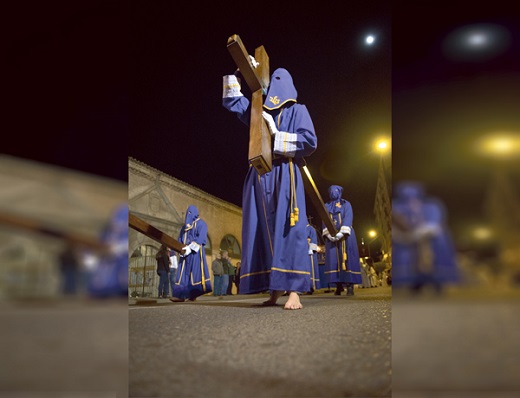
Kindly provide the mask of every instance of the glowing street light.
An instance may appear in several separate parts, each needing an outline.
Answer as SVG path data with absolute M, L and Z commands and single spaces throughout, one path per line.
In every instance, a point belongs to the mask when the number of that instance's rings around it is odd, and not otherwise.
M 384 151 L 388 148 L 388 144 L 386 142 L 382 141 L 378 143 L 377 146 L 379 150 Z
M 368 234 L 371 238 L 375 238 L 377 236 L 377 232 L 374 230 L 370 230 L 368 233 Z
M 478 227 L 473 230 L 473 235 L 477 240 L 482 241 L 488 240 L 492 235 L 492 230 L 486 227 Z
M 375 140 L 374 145 L 375 150 L 378 152 L 382 154 L 386 153 L 390 151 L 390 141 L 388 138 L 384 137 L 383 138 L 379 138 Z
M 520 154 L 520 134 L 515 135 L 509 134 L 498 134 L 485 137 L 478 142 L 477 143 L 477 150 L 484 155 L 490 155 L 503 158 L 511 157 Z

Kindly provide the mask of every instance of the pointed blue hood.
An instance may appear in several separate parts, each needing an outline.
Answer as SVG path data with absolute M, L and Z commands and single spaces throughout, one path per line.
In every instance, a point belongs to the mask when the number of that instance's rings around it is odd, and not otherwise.
M 274 72 L 271 77 L 265 101 L 263 107 L 269 110 L 278 109 L 288 102 L 297 102 L 297 92 L 294 86 L 292 78 L 288 71 L 282 68 L 277 68 Z

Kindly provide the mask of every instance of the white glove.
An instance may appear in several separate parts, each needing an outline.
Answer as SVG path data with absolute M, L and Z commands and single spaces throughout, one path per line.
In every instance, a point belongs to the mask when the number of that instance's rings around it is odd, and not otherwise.
M 184 246 L 183 248 L 184 254 L 181 255 L 184 256 L 184 257 L 189 255 L 191 252 L 191 250 L 189 246 Z
M 249 55 L 249 58 L 252 65 L 255 69 L 257 68 L 259 64 L 253 56 Z
M 262 115 L 270 131 L 272 136 L 274 136 L 279 132 L 276 126 L 276 124 L 273 118 L 270 114 L 265 111 L 263 111 Z
M 199 245 L 195 242 L 191 242 L 193 243 L 190 243 L 189 247 L 191 250 L 191 252 L 198 252 L 200 249 L 200 245 Z
M 338 232 L 335 237 L 338 241 L 342 239 L 344 235 L 342 234 L 344 233 Z
M 308 254 L 311 255 L 313 254 L 313 250 L 311 249 L 309 249 Z
M 337 241 L 336 237 L 333 237 L 329 234 L 326 235 L 326 236 L 331 242 L 335 242 Z
M 223 98 L 239 97 L 243 95 L 241 91 L 241 87 L 240 82 L 236 75 L 227 75 L 223 77 Z

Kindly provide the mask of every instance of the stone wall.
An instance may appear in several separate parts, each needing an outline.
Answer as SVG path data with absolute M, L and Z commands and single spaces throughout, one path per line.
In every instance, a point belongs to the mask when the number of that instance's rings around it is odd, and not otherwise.
M 241 208 L 218 198 L 133 158 L 129 158 L 129 176 L 128 195 L 129 211 L 160 230 L 177 239 L 185 217 L 185 213 L 189 205 L 194 205 L 198 208 L 200 216 L 208 225 L 208 244 L 205 248 L 209 267 L 215 255 L 229 240 L 224 237 L 233 237 L 236 244 L 231 256 L 233 265 L 240 260 L 241 246 L 242 212 Z M 129 235 L 129 256 L 142 245 L 147 245 L 159 249 L 159 243 L 130 228 Z M 152 290 L 152 295 L 157 294 Z M 153 286 L 157 286 L 155 280 Z

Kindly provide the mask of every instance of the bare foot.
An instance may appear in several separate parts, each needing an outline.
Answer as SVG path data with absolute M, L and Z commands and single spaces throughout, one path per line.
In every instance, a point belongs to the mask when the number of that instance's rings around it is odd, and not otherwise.
M 276 290 L 274 291 L 272 291 L 270 296 L 269 300 L 266 301 L 262 303 L 265 306 L 272 306 L 276 305 L 277 300 L 284 294 L 284 291 L 280 291 Z
M 290 292 L 288 301 L 286 303 L 284 307 L 284 309 L 289 310 L 293 310 L 302 309 L 303 307 L 300 301 L 299 296 L 296 292 Z

